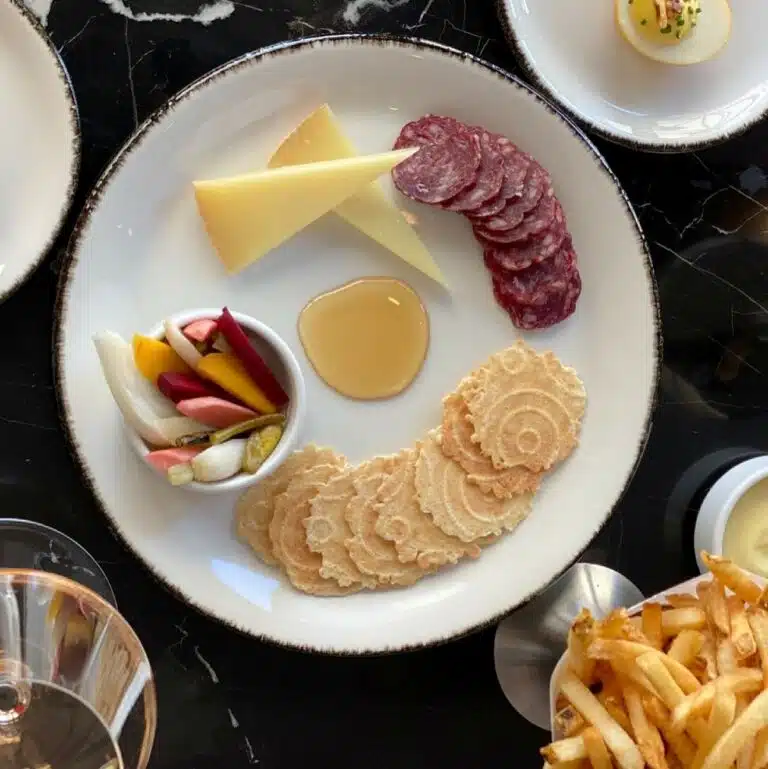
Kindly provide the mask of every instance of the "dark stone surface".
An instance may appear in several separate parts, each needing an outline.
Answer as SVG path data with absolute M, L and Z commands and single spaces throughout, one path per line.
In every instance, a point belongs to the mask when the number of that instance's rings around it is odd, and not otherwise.
M 140 121 L 180 88 L 212 68 L 247 51 L 282 40 L 334 31 L 392 32 L 440 40 L 517 72 L 490 2 L 459 0 L 379 0 L 367 3 L 332 0 L 242 0 L 220 3 L 186 0 L 53 0 L 46 24 L 71 73 L 81 110 L 85 150 L 78 197 L 67 227 L 46 263 L 0 310 L 5 350 L 0 372 L 0 512 L 50 523 L 76 539 L 96 556 L 113 585 L 119 605 L 148 648 L 159 686 L 160 726 L 151 769 L 263 766 L 267 769 L 311 765 L 316 769 L 415 767 L 539 766 L 536 750 L 546 737 L 510 709 L 494 678 L 491 629 L 441 648 L 399 656 L 365 660 L 310 657 L 253 642 L 194 612 L 164 591 L 114 537 L 79 478 L 59 426 L 51 365 L 51 332 L 56 283 L 68 232 L 84 196 L 107 161 Z M 768 127 L 763 123 L 746 135 L 714 150 L 672 157 L 642 155 L 597 141 L 634 203 L 651 244 L 661 292 L 666 348 L 661 395 L 647 452 L 630 489 L 610 523 L 590 548 L 589 557 L 625 572 L 646 594 L 691 574 L 691 559 L 666 547 L 665 507 L 678 478 L 696 459 L 724 447 L 768 449 L 766 319 L 768 315 L 768 281 L 764 267 L 768 253 L 759 243 L 768 229 L 766 174 Z M 202 23 L 218 11 L 227 18 Z M 178 20 L 156 19 L 155 14 L 176 15 Z

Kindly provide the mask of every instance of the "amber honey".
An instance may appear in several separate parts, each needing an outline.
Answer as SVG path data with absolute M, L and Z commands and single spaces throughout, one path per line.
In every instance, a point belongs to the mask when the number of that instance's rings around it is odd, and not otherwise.
M 371 400 L 393 397 L 407 388 L 417 376 L 424 362 L 429 344 L 429 323 L 427 313 L 417 293 L 404 282 L 390 278 L 375 277 L 356 280 L 313 298 L 301 312 L 298 324 L 299 335 L 306 354 L 316 372 L 328 385 L 341 394 L 354 399 Z

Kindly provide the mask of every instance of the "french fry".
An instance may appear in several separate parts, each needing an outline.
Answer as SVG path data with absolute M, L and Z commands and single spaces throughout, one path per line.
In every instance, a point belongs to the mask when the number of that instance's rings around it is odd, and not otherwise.
M 702 648 L 697 656 L 696 664 L 702 666 L 703 672 L 699 680 L 706 682 L 712 681 L 716 679 L 718 675 L 717 664 L 717 649 L 716 642 L 711 632 L 707 630 L 703 634 Z
M 722 676 L 736 671 L 738 667 L 734 646 L 731 641 L 730 637 L 725 637 L 718 640 L 717 645 L 716 657 L 718 673 Z
M 736 760 L 739 754 L 750 741 L 754 739 L 761 730 L 768 726 L 768 691 L 762 691 L 734 721 L 713 747 L 702 765 L 702 769 L 729 769 Z
M 625 701 L 635 740 L 646 763 L 653 769 L 668 769 L 665 755 L 664 746 L 657 728 L 649 722 L 642 703 L 642 697 L 638 689 L 632 683 L 626 683 L 623 689 Z
M 712 573 L 715 579 L 735 594 L 744 602 L 748 604 L 758 604 L 762 593 L 761 588 L 741 569 L 728 559 L 711 555 L 704 550 L 700 554 L 702 561 Z
M 659 694 L 657 690 L 646 675 L 638 668 L 634 660 L 629 660 L 618 657 L 612 661 L 611 664 L 614 670 L 640 687 L 645 693 L 658 698 Z
M 576 736 L 586 727 L 586 723 L 583 718 L 573 706 L 569 705 L 556 713 L 555 720 L 556 733 L 565 738 Z
M 671 609 L 663 612 L 662 617 L 662 629 L 664 636 L 668 638 L 677 635 L 685 629 L 702 630 L 706 626 L 707 620 L 707 616 L 704 610 L 697 606 L 686 607 Z
M 606 660 L 612 663 L 615 659 L 619 659 L 630 662 L 642 654 L 653 653 L 648 647 L 629 641 L 596 639 L 591 646 L 588 653 L 590 657 L 600 660 Z M 694 675 L 685 666 L 669 655 L 657 650 L 653 650 L 671 674 L 684 693 L 689 694 L 699 689 L 701 685 Z
M 696 747 L 691 739 L 683 732 L 677 732 L 672 730 L 668 712 L 658 699 L 643 695 L 643 707 L 650 720 L 662 734 L 673 754 L 677 757 L 684 767 L 689 767 L 695 757 Z
M 608 713 L 595 696 L 571 671 L 567 671 L 564 675 L 561 682 L 561 690 L 568 699 L 587 721 L 598 730 L 607 747 L 615 757 L 617 763 L 621 769 L 644 769 L 644 761 L 638 748 L 629 736 Z
M 610 755 L 600 734 L 594 727 L 589 727 L 584 733 L 583 738 L 589 762 L 593 769 L 614 769 Z
M 749 659 L 757 650 L 756 641 L 749 623 L 743 602 L 735 594 L 727 597 L 727 604 L 730 617 L 731 629 L 730 637 L 733 645 L 737 661 L 742 662 Z
M 630 618 L 626 610 L 622 608 L 613 610 L 600 624 L 597 634 L 601 638 L 619 640 L 628 640 L 650 646 L 651 642 L 644 634 L 642 630 L 642 618 Z
M 739 669 L 735 672 L 721 677 L 703 686 L 699 691 L 687 696 L 674 707 L 671 715 L 672 727 L 677 731 L 684 729 L 689 718 L 701 715 L 712 707 L 718 686 L 736 695 L 753 693 L 759 691 L 762 685 L 762 671 L 750 669 Z
M 699 601 L 696 595 L 685 594 L 667 594 L 664 599 L 669 606 L 673 608 L 686 608 L 699 606 Z
M 595 622 L 590 612 L 583 608 L 574 621 L 568 635 L 567 649 L 568 653 L 569 666 L 582 681 L 589 683 L 593 680 L 594 670 L 594 663 L 587 655 L 587 651 L 595 635 Z
M 763 687 L 768 689 L 768 612 L 761 608 L 750 608 L 747 614 L 748 621 L 753 633 L 763 673 Z
M 727 606 L 724 586 L 719 580 L 715 580 L 709 583 L 709 588 L 706 592 L 706 598 L 705 609 L 710 623 L 722 636 L 730 636 L 731 628 L 730 619 Z
M 753 755 L 752 769 L 766 769 L 768 766 L 768 728 L 764 728 L 758 734 L 755 741 L 755 747 Z
M 642 632 L 654 648 L 659 649 L 663 649 L 662 614 L 662 608 L 660 604 L 656 603 L 648 603 L 643 605 L 641 614 Z
M 602 686 L 600 691 L 597 695 L 598 699 L 608 712 L 630 736 L 633 736 L 629 719 L 625 710 L 622 690 L 617 680 L 615 672 L 608 663 L 602 662 L 598 662 L 596 668 L 605 666 L 605 670 L 600 673 L 600 679 Z
M 541 748 L 540 752 L 547 762 L 555 766 L 561 763 L 575 762 L 587 758 L 586 748 L 582 736 L 559 740 Z
M 696 755 L 690 769 L 700 769 L 707 756 L 716 743 L 733 722 L 736 714 L 736 698 L 732 691 L 721 684 L 716 684 L 715 693 L 709 717 L 707 723 L 707 730 L 705 738 L 699 745 Z
M 704 642 L 704 635 L 701 631 L 689 630 L 683 630 L 680 634 L 675 637 L 667 652 L 667 656 L 687 668 L 691 668 L 700 652 Z

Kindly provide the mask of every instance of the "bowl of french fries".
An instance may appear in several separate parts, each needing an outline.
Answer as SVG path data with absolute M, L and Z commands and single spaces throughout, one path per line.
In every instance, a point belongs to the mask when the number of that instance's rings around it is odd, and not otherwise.
M 571 625 L 566 651 L 556 667 L 550 685 L 553 742 L 541 749 L 546 769 L 744 769 L 768 768 L 768 591 L 765 581 L 743 570 L 729 560 L 703 552 L 700 557 L 710 572 L 655 596 L 632 608 L 615 610 L 599 621 L 583 610 Z

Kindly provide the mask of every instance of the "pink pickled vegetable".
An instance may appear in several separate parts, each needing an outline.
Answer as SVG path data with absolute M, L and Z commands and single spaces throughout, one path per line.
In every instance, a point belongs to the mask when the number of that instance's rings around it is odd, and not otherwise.
M 153 451 L 145 456 L 146 461 L 154 467 L 158 471 L 165 474 L 170 467 L 180 464 L 186 463 L 203 451 L 205 447 L 184 447 L 182 448 L 171 448 Z
M 180 413 L 212 427 L 219 429 L 227 428 L 250 419 L 258 415 L 256 411 L 217 397 L 200 397 L 179 402 L 175 405 Z
M 232 397 L 216 385 L 193 374 L 181 374 L 174 372 L 165 372 L 158 377 L 157 384 L 160 392 L 175 403 L 187 400 L 206 397 L 213 397 L 231 401 Z
M 215 320 L 211 319 L 201 319 L 190 323 L 183 328 L 184 335 L 190 340 L 194 342 L 207 343 L 216 331 L 217 325 Z
M 243 365 L 253 382 L 275 406 L 279 408 L 285 405 L 289 399 L 283 388 L 249 340 L 246 334 L 225 306 L 217 322 L 218 331 L 223 335 L 231 347 L 233 352 Z

